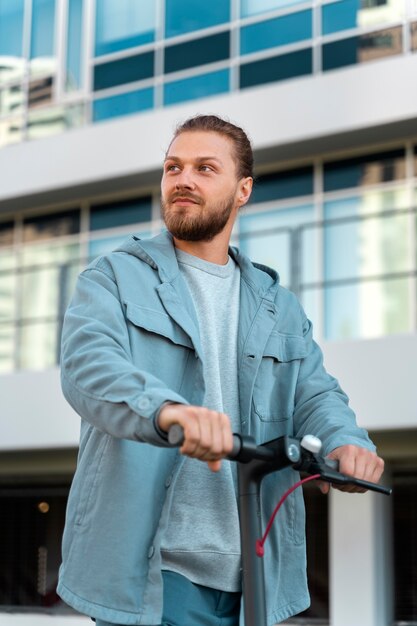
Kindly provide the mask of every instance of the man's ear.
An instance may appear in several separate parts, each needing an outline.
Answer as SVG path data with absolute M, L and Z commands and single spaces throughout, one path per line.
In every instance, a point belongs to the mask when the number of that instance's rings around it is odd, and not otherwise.
M 252 192 L 253 184 L 253 177 L 246 177 L 239 182 L 238 205 L 239 208 L 244 205 L 248 202 Z

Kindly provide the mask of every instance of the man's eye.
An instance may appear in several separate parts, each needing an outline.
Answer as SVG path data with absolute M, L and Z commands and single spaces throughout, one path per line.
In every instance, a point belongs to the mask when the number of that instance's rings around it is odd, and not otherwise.
M 166 168 L 166 170 L 167 172 L 179 170 L 179 166 L 174 164 L 171 165 L 167 165 Z
M 209 172 L 209 171 L 213 171 L 212 167 L 208 165 L 201 165 L 200 167 L 200 171 Z

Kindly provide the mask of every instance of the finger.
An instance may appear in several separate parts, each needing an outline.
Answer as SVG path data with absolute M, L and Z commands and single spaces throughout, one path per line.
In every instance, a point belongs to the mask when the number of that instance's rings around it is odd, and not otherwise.
M 221 460 L 218 460 L 214 461 L 208 461 L 207 464 L 209 468 L 212 472 L 218 472 L 221 468 Z

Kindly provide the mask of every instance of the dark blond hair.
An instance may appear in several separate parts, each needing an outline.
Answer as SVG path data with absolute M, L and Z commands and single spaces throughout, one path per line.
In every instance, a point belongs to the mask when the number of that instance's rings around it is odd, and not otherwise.
M 197 131 L 215 132 L 229 138 L 233 143 L 235 161 L 237 165 L 237 175 L 238 179 L 249 177 L 253 177 L 253 153 L 250 141 L 243 129 L 215 115 L 199 115 L 188 119 L 177 127 L 174 135 L 173 140 L 184 132 Z

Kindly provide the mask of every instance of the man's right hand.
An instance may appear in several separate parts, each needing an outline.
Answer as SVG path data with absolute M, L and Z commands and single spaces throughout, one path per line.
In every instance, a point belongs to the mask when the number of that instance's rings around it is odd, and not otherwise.
M 173 424 L 179 424 L 184 430 L 184 442 L 180 449 L 181 454 L 207 462 L 210 469 L 215 472 L 219 471 L 221 466 L 221 459 L 225 457 L 233 450 L 233 439 L 230 420 L 226 414 L 217 412 L 203 407 L 178 404 L 167 404 L 161 410 L 158 417 L 158 426 L 167 433 Z

